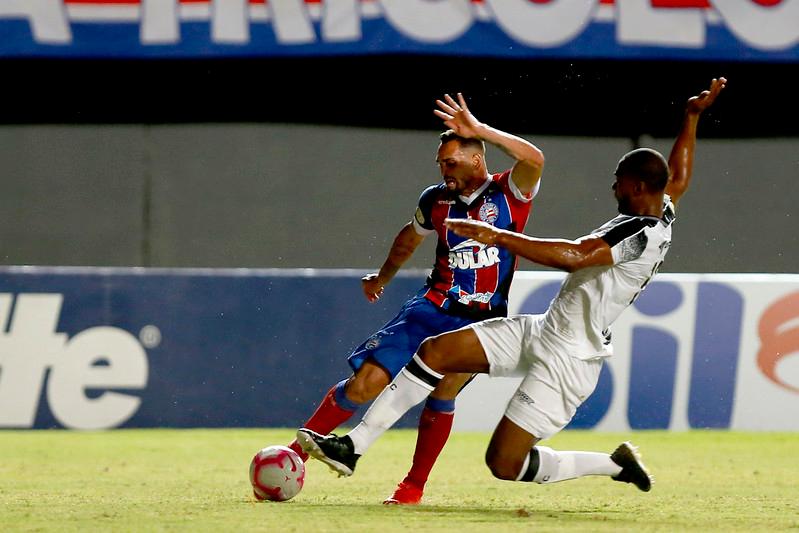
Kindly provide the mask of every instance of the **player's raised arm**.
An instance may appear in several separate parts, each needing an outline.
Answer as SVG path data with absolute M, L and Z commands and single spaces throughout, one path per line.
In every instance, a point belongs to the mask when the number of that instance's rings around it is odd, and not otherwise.
M 362 278 L 362 288 L 367 299 L 371 302 L 377 301 L 383 293 L 384 288 L 391 280 L 404 263 L 410 258 L 425 236 L 418 233 L 410 221 L 400 231 L 395 238 L 384 263 L 378 272 L 368 274 Z
M 468 108 L 462 93 L 457 93 L 457 101 L 448 95 L 444 95 L 444 100 L 436 100 L 439 109 L 433 111 L 442 120 L 446 126 L 462 137 L 479 139 L 497 146 L 516 161 L 512 169 L 511 178 L 522 193 L 527 195 L 533 192 L 540 180 L 544 165 L 544 157 L 542 151 L 525 139 L 494 128 L 478 121 Z
M 689 99 L 686 106 L 685 114 L 681 129 L 675 141 L 668 160 L 669 164 L 670 175 L 666 190 L 675 205 L 688 188 L 691 179 L 696 141 L 697 126 L 701 113 L 712 105 L 718 95 L 726 85 L 727 80 L 721 77 L 713 79 L 709 89 L 704 91 L 700 94 Z
M 495 244 L 503 247 L 515 254 L 542 265 L 570 272 L 592 266 L 612 265 L 614 262 L 610 246 L 602 237 L 588 236 L 573 241 L 561 239 L 543 239 L 531 237 L 523 234 L 500 229 L 481 221 L 446 219 L 446 226 L 458 235 L 488 244 Z

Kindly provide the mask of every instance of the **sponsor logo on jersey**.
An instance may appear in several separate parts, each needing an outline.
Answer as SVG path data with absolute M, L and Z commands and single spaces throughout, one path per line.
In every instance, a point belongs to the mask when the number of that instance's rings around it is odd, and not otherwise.
M 479 211 L 479 219 L 492 225 L 496 221 L 499 215 L 499 209 L 497 205 L 491 202 L 487 202 L 482 205 Z
M 463 292 L 462 291 L 458 300 L 459 302 L 467 305 L 474 302 L 481 303 L 489 303 L 494 294 L 493 292 L 475 293 L 471 294 Z
M 449 269 L 471 270 L 489 267 L 494 265 L 500 263 L 499 249 L 495 246 L 489 246 L 471 239 L 465 241 L 451 249 L 449 253 Z
M 436 202 L 440 205 L 454 205 L 456 202 L 453 200 L 439 200 Z
M 491 292 L 484 292 L 470 293 L 461 289 L 459 285 L 456 285 L 449 290 L 450 297 L 458 301 L 459 302 L 467 305 L 474 302 L 479 303 L 490 303 L 491 300 L 495 293 Z

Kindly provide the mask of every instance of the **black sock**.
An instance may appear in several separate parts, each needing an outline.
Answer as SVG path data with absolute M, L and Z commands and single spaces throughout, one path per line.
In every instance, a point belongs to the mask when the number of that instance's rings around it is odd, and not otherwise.
M 519 481 L 529 482 L 533 481 L 538 471 L 540 462 L 539 459 L 539 454 L 536 448 L 534 446 L 529 453 L 529 463 L 526 470 L 522 476 Z

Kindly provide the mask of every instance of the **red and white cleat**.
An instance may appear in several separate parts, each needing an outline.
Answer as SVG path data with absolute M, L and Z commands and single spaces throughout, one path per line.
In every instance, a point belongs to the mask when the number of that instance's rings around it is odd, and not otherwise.
M 296 452 L 299 455 L 303 462 L 307 462 L 310 456 L 307 453 L 303 451 L 297 440 L 295 439 L 287 446 Z
M 423 489 L 407 481 L 400 482 L 392 495 L 383 501 L 383 505 L 417 505 L 421 503 L 423 493 Z

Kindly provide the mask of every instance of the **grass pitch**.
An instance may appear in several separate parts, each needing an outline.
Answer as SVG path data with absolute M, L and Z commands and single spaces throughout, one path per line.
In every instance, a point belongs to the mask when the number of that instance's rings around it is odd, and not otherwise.
M 608 451 L 627 438 L 638 444 L 657 481 L 651 493 L 641 493 L 634 488 L 599 476 L 545 486 L 494 480 L 481 460 L 489 437 L 482 433 L 454 433 L 431 477 L 423 505 L 416 507 L 387 507 L 380 504 L 407 471 L 415 440 L 415 430 L 391 430 L 361 459 L 354 477 L 339 479 L 319 462 L 309 462 L 304 491 L 286 503 L 255 502 L 247 478 L 250 459 L 261 446 L 287 443 L 294 434 L 289 430 L 122 430 L 96 432 L 44 431 L 0 431 L 0 531 L 270 531 L 274 532 L 425 531 L 706 531 L 799 530 L 799 434 L 712 432 L 607 434 L 566 430 L 546 444 L 558 449 Z

